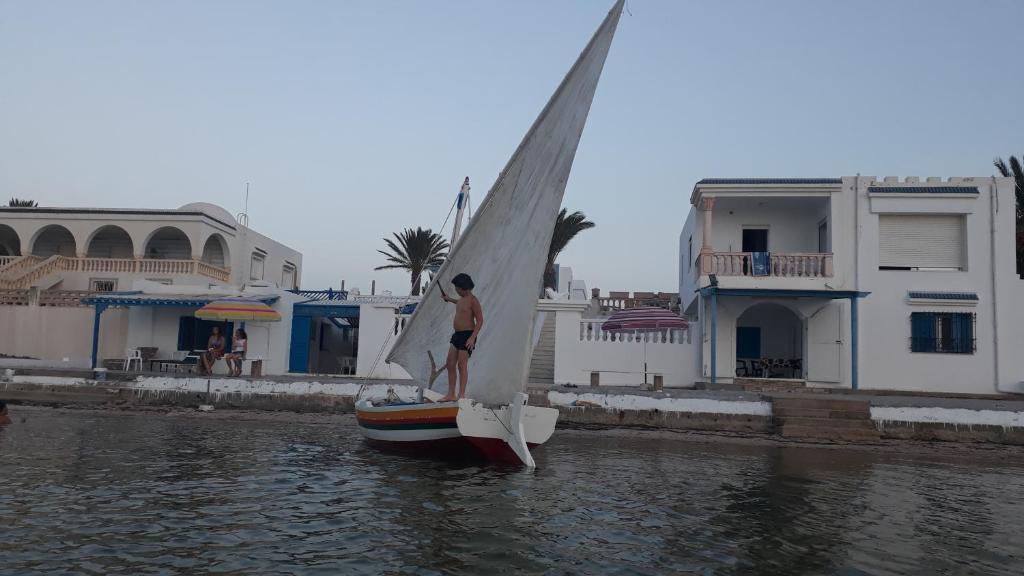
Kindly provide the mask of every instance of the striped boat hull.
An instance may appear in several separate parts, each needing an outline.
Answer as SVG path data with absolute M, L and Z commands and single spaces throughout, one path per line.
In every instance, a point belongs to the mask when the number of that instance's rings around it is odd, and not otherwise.
M 468 459 L 515 463 L 519 463 L 519 459 L 505 441 L 493 438 L 462 435 L 458 424 L 459 404 L 455 402 L 439 404 L 401 404 L 386 406 L 374 406 L 366 399 L 356 404 L 356 415 L 359 428 L 369 444 L 381 449 L 409 453 L 426 457 L 452 459 Z M 537 444 L 527 443 L 531 448 Z

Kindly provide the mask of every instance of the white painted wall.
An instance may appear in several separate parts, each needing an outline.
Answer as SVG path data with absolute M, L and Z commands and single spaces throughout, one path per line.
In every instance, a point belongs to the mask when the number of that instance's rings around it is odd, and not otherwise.
M 411 379 L 410 375 L 399 365 L 384 362 L 398 336 L 394 333 L 395 319 L 395 304 L 360 304 L 359 345 L 356 375 L 362 377 L 392 379 Z M 449 335 L 440 331 L 437 337 L 446 339 Z
M 292 264 L 296 269 L 297 282 L 301 287 L 302 254 L 292 249 L 250 229 L 240 226 L 237 240 L 234 244 L 237 249 L 232 250 L 232 282 L 241 285 L 256 283 L 262 283 L 287 289 L 292 287 L 281 285 L 283 268 L 286 262 Z M 261 280 L 251 280 L 252 262 L 252 254 L 258 250 L 265 254 L 264 261 L 264 274 Z
M 977 186 L 981 194 L 968 198 L 918 195 L 903 197 L 868 195 L 869 184 L 893 186 L 863 176 L 859 181 L 860 253 L 860 289 L 872 292 L 862 303 L 861 384 L 864 389 L 874 388 L 987 394 L 1002 391 L 1019 391 L 1023 373 L 1013 367 L 1024 337 L 1024 324 L 1013 319 L 1020 314 L 1022 282 L 1015 274 L 1014 243 L 1014 196 L 1012 179 L 964 178 L 941 185 Z M 963 214 L 966 218 L 967 269 L 962 271 L 879 271 L 879 214 Z M 910 352 L 910 314 L 916 311 L 967 312 L 976 314 L 975 332 L 977 350 L 973 355 Z M 908 291 L 972 292 L 979 296 L 977 306 L 931 306 L 913 305 L 906 300 Z M 997 353 L 1001 362 L 1009 363 L 996 372 Z M 997 313 L 1001 322 L 998 338 L 996 333 Z M 929 185 L 902 182 L 898 185 Z M 993 265 L 997 275 L 993 280 Z
M 581 339 L 581 324 L 587 304 L 567 301 L 548 301 L 541 304 L 541 310 L 556 314 L 555 329 L 555 359 L 554 380 L 556 384 L 589 385 L 591 372 L 600 372 L 600 385 L 617 386 L 640 386 L 644 381 L 644 343 L 631 341 L 588 341 Z M 647 370 L 649 374 L 663 374 L 665 386 L 693 386 L 695 373 L 695 356 L 698 346 L 692 339 L 690 344 L 680 343 L 646 342 Z M 648 384 L 653 383 L 653 376 L 648 376 Z
M 23 356 L 41 359 L 62 361 L 64 357 L 69 359 L 68 367 L 85 368 L 90 367 L 94 312 L 92 307 L 0 306 L 0 353 L 13 356 Z M 99 344 L 99 359 L 124 357 L 127 349 L 126 337 L 128 320 L 127 313 L 121 310 L 108 310 L 103 316 Z
M 742 252 L 742 231 L 746 228 L 763 228 L 768 230 L 768 247 L 770 252 L 787 253 L 802 253 L 817 252 L 817 225 L 827 207 L 828 198 L 761 198 L 741 199 L 723 198 L 717 202 L 713 211 L 712 240 L 714 250 L 720 252 Z

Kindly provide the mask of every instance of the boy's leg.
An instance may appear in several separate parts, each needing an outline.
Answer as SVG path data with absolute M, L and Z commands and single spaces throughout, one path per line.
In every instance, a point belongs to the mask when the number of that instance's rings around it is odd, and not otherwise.
M 469 355 L 467 351 L 461 350 L 458 353 L 458 368 L 460 384 L 458 398 L 463 398 L 465 396 L 468 380 L 468 363 Z
M 456 373 L 458 358 L 458 352 L 454 346 L 450 346 L 446 362 L 446 368 L 448 380 L 448 393 L 439 401 L 447 401 L 455 399 Z

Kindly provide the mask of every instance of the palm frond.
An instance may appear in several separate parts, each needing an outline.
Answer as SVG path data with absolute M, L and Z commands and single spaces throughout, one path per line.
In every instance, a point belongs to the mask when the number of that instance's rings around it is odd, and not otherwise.
M 375 268 L 376 270 L 387 269 L 403 269 L 409 271 L 411 284 L 411 294 L 418 295 L 420 290 L 420 280 L 427 267 L 441 264 L 446 256 L 449 245 L 440 234 L 435 233 L 430 229 L 417 228 L 406 228 L 400 232 L 393 233 L 394 240 L 384 238 L 387 250 L 378 250 L 390 264 Z

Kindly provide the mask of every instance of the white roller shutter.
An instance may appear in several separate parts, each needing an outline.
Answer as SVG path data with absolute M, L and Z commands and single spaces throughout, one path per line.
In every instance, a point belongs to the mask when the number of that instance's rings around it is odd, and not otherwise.
M 933 268 L 962 269 L 966 268 L 964 233 L 965 223 L 963 215 L 932 215 L 879 215 L 879 225 L 880 267 L 907 268 Z

